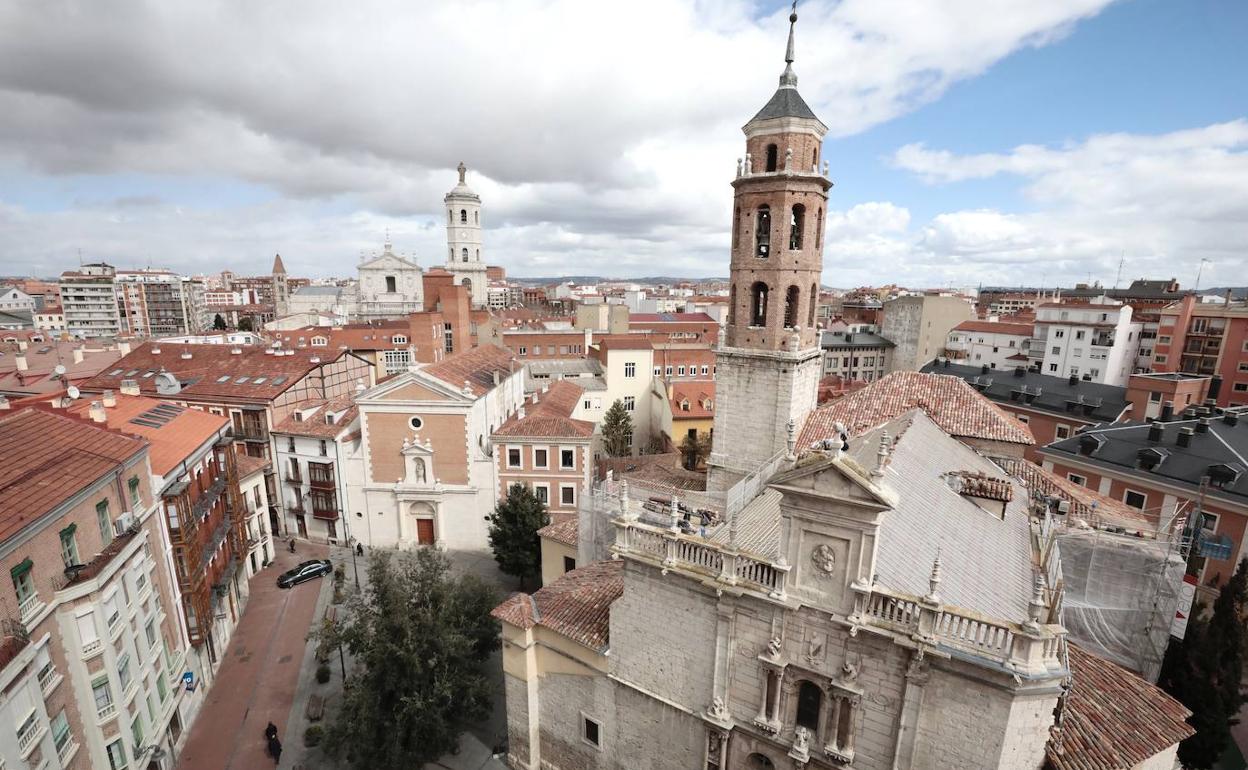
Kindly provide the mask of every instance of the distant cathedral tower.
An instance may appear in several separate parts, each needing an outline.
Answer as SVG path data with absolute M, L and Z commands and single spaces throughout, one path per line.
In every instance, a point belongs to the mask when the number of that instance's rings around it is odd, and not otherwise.
M 446 269 L 455 275 L 455 282 L 469 287 L 472 306 L 478 309 L 487 304 L 487 290 L 486 265 L 482 260 L 482 233 L 480 219 L 481 199 L 466 183 L 466 166 L 461 162 L 458 167 L 459 182 L 444 198 L 448 219 L 447 228 L 448 255 Z
M 774 96 L 743 128 L 747 149 L 737 168 L 732 233 L 729 316 L 716 355 L 716 398 L 712 455 L 709 460 L 708 489 L 724 490 L 787 446 L 787 422 L 794 420 L 797 430 L 816 405 L 821 356 L 815 318 L 821 277 L 824 222 L 829 182 L 820 155 L 826 128 L 797 92 L 793 69 L 796 10 L 794 6 L 786 54 L 786 66 Z
M 275 317 L 279 318 L 288 314 L 289 302 L 289 293 L 287 275 L 280 254 L 276 254 L 271 273 L 272 291 L 275 313 Z

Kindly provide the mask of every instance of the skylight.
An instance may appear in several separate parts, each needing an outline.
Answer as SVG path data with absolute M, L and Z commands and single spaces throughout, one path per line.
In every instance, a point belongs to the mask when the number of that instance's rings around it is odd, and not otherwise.
M 223 375 L 216 380 L 217 383 L 222 383 L 226 382 L 230 379 L 230 375 Z

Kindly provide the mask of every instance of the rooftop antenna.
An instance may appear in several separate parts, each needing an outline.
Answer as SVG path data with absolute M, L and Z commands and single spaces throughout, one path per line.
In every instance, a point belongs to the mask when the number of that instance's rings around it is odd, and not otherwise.
M 1120 260 L 1114 286 L 1115 289 L 1119 289 L 1123 266 L 1125 261 L 1125 250 L 1120 253 Z
M 1193 288 L 1193 292 L 1198 291 L 1204 265 L 1207 263 L 1212 264 L 1211 260 L 1203 257 L 1200 261 L 1197 274 Z

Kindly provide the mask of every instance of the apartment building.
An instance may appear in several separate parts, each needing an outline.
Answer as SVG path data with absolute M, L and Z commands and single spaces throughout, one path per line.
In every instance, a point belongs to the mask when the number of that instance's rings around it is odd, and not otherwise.
M 956 362 L 976 367 L 985 365 L 992 369 L 1008 370 L 1020 366 L 1029 366 L 1028 354 L 1033 330 L 1032 324 L 971 320 L 959 324 L 950 332 L 945 348 L 945 355 Z
M 899 297 L 884 303 L 880 311 L 879 334 L 895 345 L 890 354 L 889 371 L 916 371 L 943 352 L 950 332 L 958 324 L 975 318 L 974 306 L 963 298 L 954 296 L 926 295 Z M 846 312 L 846 321 L 852 317 Z
M 278 471 L 286 531 L 296 533 L 302 538 L 335 544 L 348 544 L 351 524 L 347 514 L 351 509 L 347 487 L 346 462 L 357 449 L 360 437 L 357 411 L 349 394 L 330 400 L 317 400 L 302 403 L 274 428 L 275 463 Z
M 182 631 L 191 644 L 192 654 L 188 666 L 200 680 L 210 683 L 247 599 L 247 585 L 244 567 L 246 536 L 244 520 L 249 513 L 241 496 L 235 458 L 229 435 L 231 424 L 228 418 L 151 398 L 106 391 L 94 400 L 80 399 L 69 402 L 67 412 L 148 441 L 153 488 L 161 500 L 166 527 L 162 533 L 163 557 L 176 580 L 175 599 Z
M 11 311 L 15 310 L 32 312 L 37 309 L 35 299 L 18 287 L 12 286 L 0 286 L 0 311 Z
M 643 335 L 610 335 L 599 338 L 588 354 L 601 364 L 604 375 L 605 390 L 595 394 L 588 407 L 584 402 L 578 417 L 599 424 L 607 409 L 618 400 L 631 418 L 633 429 L 631 454 L 639 454 L 654 444 L 663 442 L 662 420 L 666 410 L 663 406 L 666 387 L 660 378 L 652 376 L 655 366 L 655 351 L 651 342 Z
M 155 337 L 170 335 L 199 333 L 211 325 L 204 299 L 204 288 L 201 282 L 180 276 L 168 270 L 146 269 L 134 271 L 117 271 L 115 275 L 117 294 L 131 334 L 136 336 Z
M 369 546 L 433 545 L 451 549 L 478 549 L 487 546 L 487 527 L 482 515 L 496 504 L 499 488 L 497 464 L 490 441 L 491 434 L 517 411 L 524 398 L 524 374 L 510 350 L 489 343 L 396 376 L 356 396 L 361 432 L 358 460 L 351 460 L 348 492 L 353 520 L 352 533 Z
M 235 461 L 242 507 L 245 512 L 245 543 L 247 550 L 247 580 L 273 561 L 276 547 L 275 534 L 281 530 L 273 526 L 277 502 L 269 500 L 266 477 L 273 463 L 267 458 L 257 457 L 236 453 Z
M 1248 301 L 1226 301 L 1222 303 L 1202 303 L 1192 294 L 1165 308 L 1159 312 L 1158 333 L 1152 363 L 1153 370 L 1160 372 L 1179 372 L 1202 375 L 1217 375 L 1223 386 L 1213 395 L 1219 406 L 1248 405 Z
M 46 331 L 55 333 L 65 331 L 66 327 L 65 323 L 64 312 L 59 304 L 47 304 L 33 312 L 33 323 L 36 330 Z
M 497 464 L 497 500 L 503 500 L 514 483 L 530 488 L 547 507 L 553 522 L 574 519 L 581 495 L 590 483 L 593 463 L 592 448 L 594 423 L 573 417 L 581 407 L 583 389 L 572 381 L 564 379 L 550 382 L 529 395 L 514 413 L 491 434 L 490 441 Z
M 889 356 L 895 345 L 889 340 L 873 332 L 861 331 L 823 331 L 821 335 L 821 346 L 824 358 L 822 376 L 835 376 L 850 380 L 873 382 L 884 376 L 889 370 Z
M 1028 354 L 1030 366 L 1039 366 L 1042 374 L 1060 376 L 1073 376 L 1108 385 L 1125 386 L 1128 377 L 1135 371 L 1142 323 L 1132 321 L 1132 307 L 1105 298 L 1099 298 L 1086 302 L 1045 303 L 1038 306 L 1033 337 Z
M 81 338 L 114 337 L 131 333 L 127 316 L 121 312 L 121 306 L 116 289 L 116 271 L 114 267 L 105 263 L 89 263 L 81 266 L 78 270 L 63 272 L 60 278 L 61 305 L 65 319 L 65 330 L 72 336 Z
M 0 566 L 10 574 L 10 589 L 0 593 L 0 725 L 0 763 L 8 767 L 73 768 L 172 767 L 171 757 L 188 721 L 193 696 L 185 685 L 187 646 L 178 625 L 175 587 L 162 553 L 162 521 L 146 441 L 43 405 L 0 414 Z

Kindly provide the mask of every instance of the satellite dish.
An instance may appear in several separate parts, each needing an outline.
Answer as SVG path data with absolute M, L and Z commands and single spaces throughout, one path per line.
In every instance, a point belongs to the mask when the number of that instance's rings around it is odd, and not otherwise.
M 71 385 L 67 387 L 67 394 L 69 398 L 75 400 L 79 398 L 81 394 L 79 389 L 75 386 Z
M 63 375 L 67 372 L 66 367 L 62 364 L 58 364 L 53 368 L 54 375 L 58 377 Z

